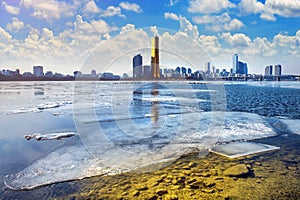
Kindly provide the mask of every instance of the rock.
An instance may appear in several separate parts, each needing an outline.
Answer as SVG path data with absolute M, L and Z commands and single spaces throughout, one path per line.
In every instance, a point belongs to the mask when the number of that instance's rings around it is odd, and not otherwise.
M 178 196 L 173 194 L 167 194 L 169 195 L 165 195 L 164 198 L 166 200 L 178 200 Z
M 165 189 L 164 189 L 160 188 L 162 189 L 157 189 L 155 193 L 159 196 L 163 196 L 161 195 L 165 194 L 169 192 Z
M 192 162 L 191 162 L 187 165 L 192 168 L 197 166 L 197 164 Z
M 207 193 L 213 193 L 216 192 L 212 189 L 203 189 L 200 191 Z
M 234 177 L 240 177 L 245 176 L 243 177 L 250 175 L 250 171 L 245 164 L 240 164 L 233 166 L 226 169 L 223 173 L 224 175 Z
M 131 195 L 133 196 L 137 196 L 141 193 L 137 190 L 136 190 L 134 191 L 133 191 Z
M 214 183 L 213 180 L 206 180 L 203 182 L 204 186 L 208 187 L 212 187 L 216 185 L 215 181 Z

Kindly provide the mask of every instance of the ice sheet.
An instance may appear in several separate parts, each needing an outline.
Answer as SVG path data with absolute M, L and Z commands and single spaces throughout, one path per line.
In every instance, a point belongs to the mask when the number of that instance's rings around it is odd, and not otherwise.
M 116 126 L 115 122 L 106 122 L 101 126 L 106 132 L 101 135 L 97 128 L 99 124 L 89 124 L 82 122 L 77 124 L 77 128 L 84 130 L 86 134 L 80 136 L 85 146 L 78 144 L 70 146 L 65 146 L 54 151 L 39 160 L 36 161 L 17 174 L 9 175 L 5 177 L 5 183 L 8 188 L 16 190 L 25 189 L 31 189 L 43 185 L 64 181 L 79 179 L 102 174 L 110 174 L 127 171 L 151 164 L 175 159 L 187 153 L 207 149 L 219 141 L 248 140 L 276 135 L 265 119 L 259 115 L 239 112 L 226 113 L 224 117 L 222 112 L 203 112 L 197 113 L 175 114 L 166 121 L 162 129 L 158 127 L 158 129 L 152 128 L 151 130 L 147 127 L 137 130 L 135 125 L 125 120 L 121 120 Z M 129 134 L 120 133 L 120 131 L 123 131 Z M 182 118 L 180 121 L 178 117 Z
M 274 146 L 265 144 L 249 142 L 231 142 L 233 143 L 223 144 L 217 145 L 209 149 L 211 152 L 230 158 L 236 158 L 253 154 L 269 151 L 279 149 L 281 148 Z
M 300 135 L 300 120 L 284 119 L 280 119 L 283 123 L 287 125 L 288 129 L 293 133 Z

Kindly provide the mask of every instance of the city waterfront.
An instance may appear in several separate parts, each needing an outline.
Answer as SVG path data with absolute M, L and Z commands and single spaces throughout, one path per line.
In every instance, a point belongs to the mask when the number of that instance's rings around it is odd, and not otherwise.
M 131 82 L 127 81 L 103 82 L 75 82 L 0 82 L 1 108 L 1 132 L 0 136 L 1 146 L 1 187 L 5 188 L 0 194 L 5 199 L 25 198 L 62 199 L 86 198 L 123 199 L 159 198 L 188 199 L 228 199 L 235 198 L 258 199 L 275 197 L 279 199 L 299 199 L 299 154 L 300 86 L 299 82 L 211 82 L 185 81 Z M 269 144 L 281 148 L 270 152 L 252 155 L 232 160 L 205 151 L 216 144 L 245 140 Z M 37 133 L 44 134 L 76 132 L 75 136 L 59 140 L 47 140 L 43 141 L 27 140 L 23 136 Z M 239 164 L 245 164 L 247 171 L 237 176 L 226 175 L 226 170 Z

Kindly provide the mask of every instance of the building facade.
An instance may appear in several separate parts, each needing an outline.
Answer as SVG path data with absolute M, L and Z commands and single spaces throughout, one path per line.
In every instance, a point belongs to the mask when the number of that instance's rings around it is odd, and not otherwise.
M 143 69 L 143 59 L 141 55 L 139 54 L 133 57 L 133 78 L 142 78 L 143 71 L 142 67 Z
M 157 36 L 155 36 L 152 41 L 152 45 L 151 60 L 151 70 L 152 78 L 156 79 L 160 78 L 160 74 L 159 57 L 159 37 Z
M 43 66 L 33 66 L 33 72 L 34 76 L 39 76 L 37 77 L 41 76 L 44 76 L 43 70 Z
M 271 64 L 270 66 L 266 66 L 265 69 L 265 76 L 272 76 L 273 74 L 273 67 Z
M 274 75 L 277 76 L 281 76 L 282 74 L 282 66 L 280 65 L 275 65 L 274 69 L 275 68 L 274 72 L 275 71 Z

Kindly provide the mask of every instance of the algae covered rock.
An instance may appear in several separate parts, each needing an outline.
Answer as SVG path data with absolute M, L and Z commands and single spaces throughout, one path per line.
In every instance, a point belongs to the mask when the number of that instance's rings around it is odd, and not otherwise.
M 224 170 L 223 174 L 226 176 L 237 177 L 247 176 L 250 175 L 250 171 L 245 164 L 237 164 L 237 165 L 230 167 L 225 170 Z

